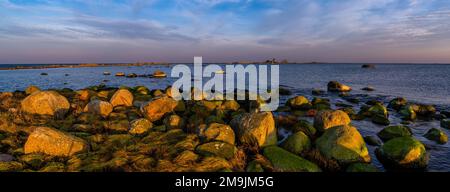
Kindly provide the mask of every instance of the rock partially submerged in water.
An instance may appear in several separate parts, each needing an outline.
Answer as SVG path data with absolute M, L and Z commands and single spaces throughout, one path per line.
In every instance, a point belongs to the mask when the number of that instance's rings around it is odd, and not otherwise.
M 390 140 L 394 138 L 408 136 L 412 136 L 412 132 L 410 128 L 406 126 L 402 125 L 399 125 L 395 126 L 389 126 L 380 131 L 377 135 L 383 140 L 386 141 Z
M 405 98 L 399 97 L 397 98 L 395 98 L 390 101 L 388 107 L 396 110 L 400 110 L 401 108 L 407 104 L 407 100 Z
M 164 72 L 160 70 L 156 70 L 152 75 L 152 77 L 158 78 L 162 78 L 167 76 L 165 72 L 164 74 Z
M 392 139 L 387 142 L 382 146 L 375 151 L 377 156 L 377 157 L 384 166 L 389 169 L 423 169 L 427 167 L 428 163 L 428 156 L 426 152 L 425 146 L 418 140 L 410 136 L 404 137 L 399 137 Z
M 311 105 L 309 101 L 306 97 L 302 96 L 298 96 L 291 98 L 285 103 L 293 109 L 295 109 L 306 110 L 311 108 Z
M 321 169 L 315 164 L 305 159 L 276 146 L 268 146 L 263 149 L 263 154 L 271 163 L 273 167 L 274 171 L 281 172 L 321 172 Z
M 328 90 L 328 91 L 333 92 L 348 92 L 352 90 L 353 89 L 349 86 L 343 84 L 336 81 L 330 81 L 327 86 Z
M 439 144 L 444 144 L 448 142 L 448 137 L 446 133 L 440 129 L 436 128 L 431 128 L 433 129 L 428 130 L 426 134 L 423 136 L 430 140 L 437 142 Z
M 270 112 L 255 112 L 253 113 L 246 113 L 239 116 L 232 120 L 231 124 L 234 130 L 239 141 L 244 144 L 256 145 L 260 147 L 263 147 L 271 145 L 275 145 L 277 142 L 277 131 L 272 113 Z
M 328 129 L 336 126 L 347 125 L 351 122 L 350 117 L 344 112 L 340 110 L 326 110 L 320 112 L 315 116 L 314 121 L 314 126 L 318 131 L 323 132 Z
M 360 67 L 370 69 L 374 69 L 375 67 L 375 65 L 373 64 L 364 64 Z
M 323 135 L 316 140 L 316 146 L 322 155 L 329 159 L 334 160 L 343 165 L 358 162 L 370 162 L 371 159 L 367 148 L 363 138 L 359 132 L 356 128 L 350 125 L 342 125 L 333 127 L 326 130 Z
M 125 75 L 126 74 L 122 72 L 118 72 L 114 75 L 120 77 L 124 77 Z
M 84 140 L 58 130 L 46 127 L 37 127 L 30 135 L 27 140 L 24 146 L 24 154 L 35 153 L 42 153 L 53 156 L 71 156 L 77 153 L 83 152 L 87 150 L 87 145 Z
M 369 87 L 365 87 L 360 90 L 369 91 L 375 91 L 375 88 L 371 86 L 367 86 Z
M 38 91 L 25 98 L 21 103 L 22 111 L 28 114 L 35 114 L 45 116 L 50 116 L 58 118 L 62 118 L 68 111 L 70 107 L 70 104 L 66 98 L 58 93 L 54 91 Z
M 295 154 L 300 155 L 304 152 L 305 152 L 311 149 L 311 142 L 309 138 L 306 134 L 301 131 L 299 131 L 289 136 L 286 140 L 282 142 L 280 146 L 290 152 Z

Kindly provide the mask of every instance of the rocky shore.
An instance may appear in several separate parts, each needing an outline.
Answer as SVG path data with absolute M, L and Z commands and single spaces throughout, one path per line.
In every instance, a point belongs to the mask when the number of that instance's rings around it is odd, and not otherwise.
M 418 119 L 427 121 L 436 120 L 440 121 L 441 128 L 432 128 L 423 136 L 441 145 L 447 143 L 448 138 L 443 129 L 450 129 L 449 112 L 436 110 L 433 106 L 410 103 L 402 98 L 395 98 L 386 107 L 382 102 L 373 101 L 367 102 L 356 112 L 353 108 L 343 104 L 336 104 L 337 108 L 332 105 L 328 99 L 319 96 L 326 91 L 320 90 L 313 90 L 314 99 L 310 100 L 300 95 L 292 95 L 291 91 L 282 88 L 279 92 L 291 98 L 275 112 L 258 112 L 258 106 L 264 105 L 264 101 L 237 101 L 233 100 L 221 101 L 177 101 L 171 98 L 170 86 L 164 90 L 151 90 L 144 86 L 115 88 L 102 85 L 89 87 L 81 90 L 62 89 L 58 90 L 41 90 L 33 85 L 22 91 L 0 93 L 0 171 L 84 172 L 110 171 L 145 172 L 180 172 L 187 171 L 204 172 L 209 171 L 288 172 L 375 172 L 379 171 L 372 163 L 374 157 L 370 156 L 368 146 L 377 146 L 376 157 L 383 165 L 386 170 L 426 170 L 430 156 L 425 146 L 414 135 L 407 125 Z M 368 121 L 386 127 L 377 134 L 364 137 L 352 123 L 355 121 Z M 328 83 L 327 92 L 336 92 L 342 98 L 350 102 L 360 102 L 349 94 L 352 87 L 333 81 Z M 389 117 L 394 112 L 402 117 L 402 123 L 397 125 L 390 122 Z M 312 122 L 301 119 L 303 117 L 313 117 Z M 283 132 L 289 132 L 287 137 Z

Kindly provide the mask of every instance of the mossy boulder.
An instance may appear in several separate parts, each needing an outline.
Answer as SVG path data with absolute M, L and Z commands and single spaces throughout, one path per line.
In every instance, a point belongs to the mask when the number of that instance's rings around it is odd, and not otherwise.
M 450 129 L 450 119 L 445 119 L 441 120 L 440 124 L 442 128 Z
M 21 104 L 22 111 L 28 114 L 34 114 L 46 116 L 50 116 L 58 118 L 58 119 L 64 117 L 67 112 L 69 111 L 70 105 L 69 101 L 65 97 L 54 91 L 39 91 L 35 92 L 24 99 Z
M 378 133 L 377 134 L 382 140 L 387 141 L 394 138 L 398 137 L 411 136 L 412 134 L 412 132 L 410 128 L 406 126 L 400 125 L 396 125 L 398 126 L 389 126 L 385 128 Z
M 202 144 L 196 147 L 195 152 L 204 156 L 216 156 L 221 157 L 226 159 L 230 159 L 233 158 L 236 152 L 236 148 L 235 146 L 228 143 L 217 141 L 212 141 L 214 142 L 210 142 Z
M 315 164 L 303 158 L 283 149 L 279 147 L 275 146 L 268 146 L 263 149 L 263 154 L 271 163 L 273 167 L 274 171 L 283 172 L 321 172 L 321 169 Z
M 298 122 L 293 125 L 293 126 L 289 128 L 291 131 L 295 133 L 300 131 L 304 133 L 309 137 L 314 138 L 317 132 L 316 128 L 312 125 L 312 124 L 305 120 L 299 120 Z
M 347 167 L 346 172 L 378 172 L 380 171 L 377 168 L 370 164 L 364 163 L 353 163 Z
M 161 98 L 156 98 L 149 102 L 145 104 L 141 107 L 141 110 L 144 115 L 148 119 L 152 122 L 154 122 L 161 119 L 164 115 L 173 111 L 178 104 L 179 103 L 175 100 L 171 98 L 167 97 L 159 97 Z
M 35 153 L 42 153 L 53 156 L 71 156 L 77 153 L 86 151 L 88 147 L 85 141 L 81 139 L 55 129 L 50 128 L 46 127 L 37 127 L 30 135 L 27 140 L 24 146 L 24 154 Z
M 350 125 L 344 125 L 342 126 L 337 126 L 326 130 L 321 137 L 316 140 L 316 147 L 320 152 L 323 156 L 329 159 L 334 160 L 341 164 L 347 164 L 359 162 L 368 163 L 371 159 L 369 153 L 363 138 L 356 128 Z
M 386 126 L 390 124 L 390 120 L 387 118 L 383 116 L 379 115 L 375 115 L 371 117 L 371 121 L 376 124 L 382 125 Z
M 384 166 L 389 169 L 422 169 L 427 167 L 429 157 L 426 152 L 425 146 L 418 140 L 410 136 L 404 137 L 399 137 L 392 139 L 387 142 L 382 146 L 375 151 L 377 157 Z
M 318 131 L 323 132 L 328 129 L 337 126 L 346 125 L 350 124 L 351 121 L 349 116 L 344 112 L 340 110 L 327 110 L 319 112 L 315 117 L 314 120 L 314 126 Z
M 109 102 L 98 100 L 92 100 L 94 101 L 90 101 L 85 107 L 83 111 L 86 112 L 96 114 L 101 116 L 104 118 L 108 117 L 109 115 L 113 110 L 113 106 Z
M 281 143 L 281 147 L 290 152 L 298 155 L 302 154 L 302 153 L 311 149 L 311 142 L 308 136 L 304 133 L 300 131 L 289 136 L 286 140 Z
M 200 134 L 208 141 L 220 141 L 228 143 L 234 145 L 235 143 L 235 135 L 233 130 L 229 125 L 216 123 L 212 123 L 204 130 L 203 134 Z
M 440 144 L 444 144 L 448 142 L 448 137 L 446 133 L 440 129 L 436 128 L 431 128 L 433 129 L 428 130 L 426 134 L 423 136 L 430 140 L 434 141 Z
M 365 135 L 364 140 L 368 145 L 376 146 L 380 146 L 382 145 L 382 141 L 380 141 L 380 139 L 378 137 L 374 136 L 366 136 Z
M 402 117 L 402 119 L 407 120 L 413 121 L 414 120 L 417 118 L 417 115 L 415 111 L 419 110 L 418 109 L 418 106 L 416 105 L 409 104 L 404 106 L 400 109 L 399 113 Z
M 311 108 L 311 104 L 307 98 L 303 96 L 295 96 L 297 97 L 290 98 L 287 102 L 286 104 L 293 109 L 295 109 L 306 110 Z
M 395 98 L 390 101 L 388 105 L 388 107 L 396 110 L 400 110 L 401 108 L 407 104 L 407 100 L 404 98 L 398 97 L 400 98 Z
M 261 147 L 272 145 L 275 145 L 277 142 L 277 131 L 275 126 L 275 122 L 273 116 L 271 112 L 255 112 L 253 113 L 246 113 L 234 118 L 230 124 L 234 129 L 238 140 L 243 144 L 248 144 L 253 145 L 255 144 Z
M 112 107 L 120 106 L 124 106 L 128 107 L 133 105 L 133 100 L 134 98 L 132 93 L 127 89 L 122 88 L 122 89 L 117 90 L 112 97 L 111 96 L 110 103 L 114 106 Z
M 348 92 L 352 90 L 353 89 L 349 86 L 343 84 L 336 81 L 330 81 L 327 86 L 328 90 L 328 91 L 333 92 Z
M 144 118 L 140 118 L 140 119 L 133 120 L 130 124 L 130 126 L 129 133 L 135 135 L 141 135 L 147 133 L 153 126 L 152 122 Z

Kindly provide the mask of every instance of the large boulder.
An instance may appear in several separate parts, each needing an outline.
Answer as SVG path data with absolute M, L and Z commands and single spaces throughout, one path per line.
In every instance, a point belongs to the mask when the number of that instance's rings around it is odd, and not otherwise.
M 90 101 L 85 107 L 83 111 L 86 112 L 96 114 L 101 116 L 105 118 L 109 116 L 109 115 L 113 110 L 113 105 L 108 102 L 99 100 L 92 100 L 94 101 Z
M 52 116 L 58 118 L 62 118 L 69 111 L 70 107 L 70 103 L 65 97 L 54 91 L 39 91 L 35 92 L 24 99 L 21 103 L 22 111 L 29 114 L 35 114 L 39 115 Z
M 133 105 L 133 99 L 134 99 L 133 95 L 129 90 L 125 89 L 120 89 L 116 91 L 112 97 L 111 96 L 110 103 L 114 106 L 112 107 L 121 106 L 126 106 L 128 107 Z
M 404 169 L 402 168 L 411 169 L 419 169 L 426 168 L 428 161 L 428 156 L 425 147 L 421 142 L 414 138 L 410 136 L 400 137 L 392 139 L 385 143 L 382 147 L 378 148 L 375 152 L 377 157 L 380 161 L 386 168 L 399 169 Z
M 322 111 L 317 114 L 316 115 L 314 119 L 314 126 L 318 131 L 323 132 L 327 129 L 337 126 L 346 125 L 350 124 L 351 120 L 347 113 L 343 111 L 339 110 L 324 110 L 326 111 Z
M 321 172 L 321 169 L 315 164 L 301 157 L 287 151 L 279 147 L 275 146 L 268 146 L 270 147 L 265 147 L 263 150 L 263 154 L 271 163 L 273 167 L 274 171 L 283 172 Z
M 446 133 L 440 129 L 436 128 L 431 128 L 433 129 L 428 130 L 426 134 L 423 136 L 430 140 L 432 140 L 440 144 L 444 144 L 448 142 L 448 137 Z
M 171 112 L 175 109 L 178 104 L 179 103 L 175 100 L 171 98 L 167 97 L 160 97 L 148 102 L 141 107 L 141 110 L 147 119 L 148 119 L 152 122 L 159 120 L 166 114 Z
M 306 97 L 302 96 L 298 96 L 291 98 L 285 103 L 293 109 L 298 109 L 303 110 L 311 108 L 311 105 L 309 101 Z
M 277 142 L 277 131 L 275 126 L 275 122 L 273 116 L 271 112 L 255 112 L 253 113 L 248 113 L 242 114 L 234 118 L 231 123 L 230 123 L 235 131 L 237 138 L 241 143 L 246 144 L 256 144 L 260 147 L 268 146 L 271 145 L 275 145 Z
M 341 164 L 348 164 L 358 162 L 370 162 L 370 156 L 367 148 L 363 138 L 356 128 L 347 124 L 342 126 L 333 127 L 326 130 L 323 135 L 316 140 L 316 146 L 317 148 L 323 156 L 329 159 L 334 160 Z
M 327 86 L 328 90 L 328 91 L 333 92 L 348 92 L 352 90 L 353 89 L 349 86 L 343 84 L 336 81 L 330 81 Z
M 71 156 L 77 153 L 86 151 L 88 147 L 85 141 L 81 139 L 71 135 L 52 128 L 44 127 L 36 127 L 30 135 L 27 140 L 24 146 L 24 154 L 35 153 L 42 153 L 53 156 Z
M 411 136 L 412 134 L 412 132 L 410 128 L 406 126 L 400 125 L 396 125 L 398 126 L 389 126 L 385 128 L 378 133 L 377 134 L 382 140 L 387 141 L 394 138 L 398 137 Z
M 311 148 L 311 142 L 309 138 L 304 132 L 300 131 L 291 135 L 285 140 L 281 143 L 281 147 L 292 153 L 299 155 L 306 151 L 310 150 Z
M 200 134 L 208 141 L 220 141 L 228 143 L 234 145 L 235 143 L 235 136 L 234 132 L 231 127 L 225 124 L 213 123 L 212 123 L 204 130 L 203 134 Z

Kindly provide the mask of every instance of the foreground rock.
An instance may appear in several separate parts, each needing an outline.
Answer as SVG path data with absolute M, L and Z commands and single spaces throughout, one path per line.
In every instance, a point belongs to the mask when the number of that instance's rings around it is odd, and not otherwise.
M 230 123 L 233 127 L 235 131 L 237 137 L 241 144 L 250 144 L 252 145 L 255 144 L 261 147 L 272 145 L 275 145 L 277 142 L 277 132 L 273 116 L 271 112 L 257 112 L 253 113 L 246 113 L 232 120 L 232 123 Z
M 320 172 L 321 170 L 318 166 L 311 162 L 285 150 L 279 147 L 275 146 L 270 146 L 263 149 L 263 154 L 271 163 L 273 167 L 274 171 L 283 172 Z
M 327 86 L 328 90 L 328 91 L 333 92 L 348 92 L 352 90 L 352 88 L 351 87 L 340 83 L 336 81 L 330 81 Z
M 217 141 L 207 143 L 197 146 L 196 151 L 199 154 L 206 156 L 216 156 L 221 157 L 226 159 L 230 159 L 234 156 L 236 152 L 236 148 L 235 146 L 228 143 L 221 142 Z
M 130 124 L 130 128 L 129 133 L 135 135 L 141 135 L 147 133 L 153 126 L 153 124 L 148 120 L 144 118 L 140 118 L 142 119 L 137 119 L 131 122 Z
M 171 98 L 167 97 L 161 97 L 153 100 L 145 104 L 141 107 L 142 113 L 143 111 L 144 116 L 152 122 L 154 122 L 159 120 L 166 114 L 171 112 L 177 107 L 178 103 L 177 101 Z
M 299 131 L 289 136 L 281 145 L 281 147 L 292 153 L 299 155 L 311 149 L 311 142 L 307 135 L 301 131 Z
M 442 130 L 435 128 L 433 128 L 428 131 L 427 132 L 424 136 L 425 137 L 430 140 L 434 141 L 440 144 L 444 144 L 448 142 L 448 137 L 445 132 L 442 131 Z
M 54 91 L 38 91 L 25 98 L 21 103 L 22 111 L 29 114 L 35 114 L 39 115 L 52 116 L 58 118 L 62 118 L 68 111 L 70 107 L 70 104 L 66 98 L 58 93 Z
M 412 132 L 410 128 L 406 126 L 400 125 L 396 126 L 391 126 L 387 127 L 382 130 L 377 134 L 382 140 L 386 141 L 390 140 L 394 138 L 408 136 L 412 136 Z
M 323 132 L 328 129 L 332 127 L 344 125 L 348 125 L 351 121 L 351 120 L 347 113 L 344 112 L 340 110 L 336 110 L 332 111 L 333 110 L 327 110 L 319 112 L 315 117 L 314 120 L 314 126 L 318 131 Z
M 204 136 L 207 141 L 220 141 L 234 145 L 235 143 L 235 136 L 234 132 L 230 126 L 223 124 L 216 123 L 212 123 L 206 129 L 202 135 Z
M 113 105 L 108 102 L 99 100 L 93 100 L 86 105 L 83 111 L 86 112 L 87 112 L 102 116 L 104 118 L 108 117 L 109 115 L 113 110 Z
M 329 159 L 336 160 L 340 164 L 346 164 L 358 162 L 362 162 L 365 163 L 370 162 L 370 156 L 367 148 L 363 138 L 356 128 L 347 124 L 342 126 L 333 127 L 326 130 L 322 136 L 316 140 L 316 146 L 322 155 Z
M 387 142 L 381 147 L 375 150 L 377 157 L 384 166 L 389 169 L 422 169 L 427 167 L 428 161 L 428 156 L 425 148 L 423 144 L 419 141 L 412 137 L 408 136 L 406 137 L 400 137 L 392 139 Z
M 132 106 L 134 97 L 133 96 L 133 95 L 129 90 L 125 89 L 118 89 L 111 98 L 110 103 L 114 106 L 112 107 L 121 106 L 125 106 L 127 107 Z
M 65 133 L 58 130 L 46 127 L 37 127 L 30 135 L 27 140 L 24 146 L 24 154 L 35 153 L 43 153 L 48 155 L 57 156 L 71 156 L 77 153 L 87 151 L 87 144 L 81 139 Z

